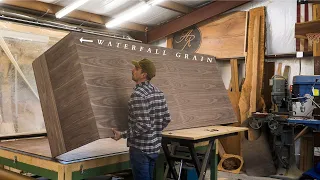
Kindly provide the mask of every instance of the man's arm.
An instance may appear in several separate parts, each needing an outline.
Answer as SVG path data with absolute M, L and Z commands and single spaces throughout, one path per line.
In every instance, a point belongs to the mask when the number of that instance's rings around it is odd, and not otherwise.
M 128 131 L 121 132 L 121 136 L 122 138 L 126 138 L 131 137 L 129 138 L 135 137 L 147 132 L 151 129 L 150 115 L 149 114 L 150 110 L 148 102 L 142 97 L 138 94 L 134 92 L 131 96 L 129 103 L 129 110 L 130 110 L 135 122 L 133 126 L 129 127 Z
M 167 127 L 167 126 L 170 122 L 171 121 L 171 117 L 169 112 L 167 104 L 165 98 L 164 100 L 164 113 L 165 111 L 164 118 L 162 124 L 162 130 Z

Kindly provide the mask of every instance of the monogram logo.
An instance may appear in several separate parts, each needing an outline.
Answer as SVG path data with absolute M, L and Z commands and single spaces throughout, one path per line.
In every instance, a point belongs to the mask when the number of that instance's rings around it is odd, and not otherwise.
M 192 29 L 190 29 L 184 30 L 174 35 L 173 42 L 173 48 L 175 49 L 184 50 L 190 52 L 197 52 L 195 51 L 199 48 L 201 40 L 201 36 L 199 30 L 196 28 Z
M 186 46 L 191 47 L 191 41 L 195 39 L 195 35 L 192 34 L 193 30 L 186 30 L 184 31 L 183 31 L 180 37 L 180 40 L 179 41 L 175 41 L 176 43 L 180 43 L 184 41 L 185 44 L 181 50 L 184 50 Z

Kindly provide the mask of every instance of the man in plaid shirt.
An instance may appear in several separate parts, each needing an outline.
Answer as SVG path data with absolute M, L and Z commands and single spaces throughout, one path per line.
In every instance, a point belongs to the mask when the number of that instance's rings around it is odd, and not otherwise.
M 123 132 L 113 129 L 115 135 L 113 139 L 118 140 L 122 138 L 127 138 L 127 143 L 130 148 L 129 152 L 130 154 L 130 158 L 133 174 L 135 180 L 152 180 L 154 165 L 161 147 L 162 130 L 167 126 L 171 119 L 163 92 L 149 82 L 155 75 L 156 69 L 152 61 L 147 59 L 143 59 L 138 62 L 133 61 L 132 80 L 136 82 L 136 85 L 128 103 L 129 115 L 128 114 L 129 124 L 129 129 Z

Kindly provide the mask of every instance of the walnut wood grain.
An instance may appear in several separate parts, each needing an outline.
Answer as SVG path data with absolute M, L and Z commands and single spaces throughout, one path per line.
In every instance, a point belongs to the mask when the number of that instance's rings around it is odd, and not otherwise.
M 58 110 L 57 112 L 56 103 L 54 97 L 53 91 L 51 87 L 51 83 L 48 71 L 47 70 L 47 66 L 44 55 L 43 55 L 38 58 L 38 60 L 33 62 L 34 73 L 37 80 L 37 86 L 41 104 L 42 109 L 45 122 L 47 129 L 48 138 L 50 142 L 50 146 L 52 154 L 59 154 L 60 152 L 64 152 L 67 150 L 66 149 L 59 119 Z
M 153 60 L 157 69 L 157 75 L 151 82 L 158 87 L 165 93 L 172 119 L 166 130 L 173 130 L 236 122 L 235 117 L 216 63 L 214 57 L 200 54 L 188 54 L 187 52 L 175 50 L 122 40 L 79 33 L 71 33 L 46 52 L 42 57 L 35 60 L 34 64 L 45 61 L 48 65 L 47 69 L 43 69 L 50 77 L 50 81 L 36 76 L 37 83 L 41 84 L 45 82 L 53 93 L 54 98 L 52 102 L 41 101 L 44 107 L 48 103 L 53 103 L 57 110 L 55 114 L 57 118 L 52 121 L 45 117 L 47 132 L 55 130 L 51 127 L 51 123 L 59 123 L 62 136 L 53 138 L 58 141 L 63 140 L 64 149 L 52 151 L 54 157 L 99 139 L 114 136 L 110 128 L 117 128 L 121 130 L 127 129 L 127 104 L 135 84 L 131 79 L 132 61 L 147 58 Z M 81 38 L 88 40 L 93 42 L 80 42 Z M 98 40 L 105 41 L 99 44 Z M 43 93 L 40 97 L 45 98 Z M 54 144 L 51 148 L 55 148 Z

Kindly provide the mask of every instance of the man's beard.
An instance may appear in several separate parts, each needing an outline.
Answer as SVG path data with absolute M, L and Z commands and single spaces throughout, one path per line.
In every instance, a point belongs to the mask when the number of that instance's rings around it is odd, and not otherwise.
M 137 81 L 134 76 L 133 74 L 132 76 L 132 80 L 136 82 L 137 82 Z

